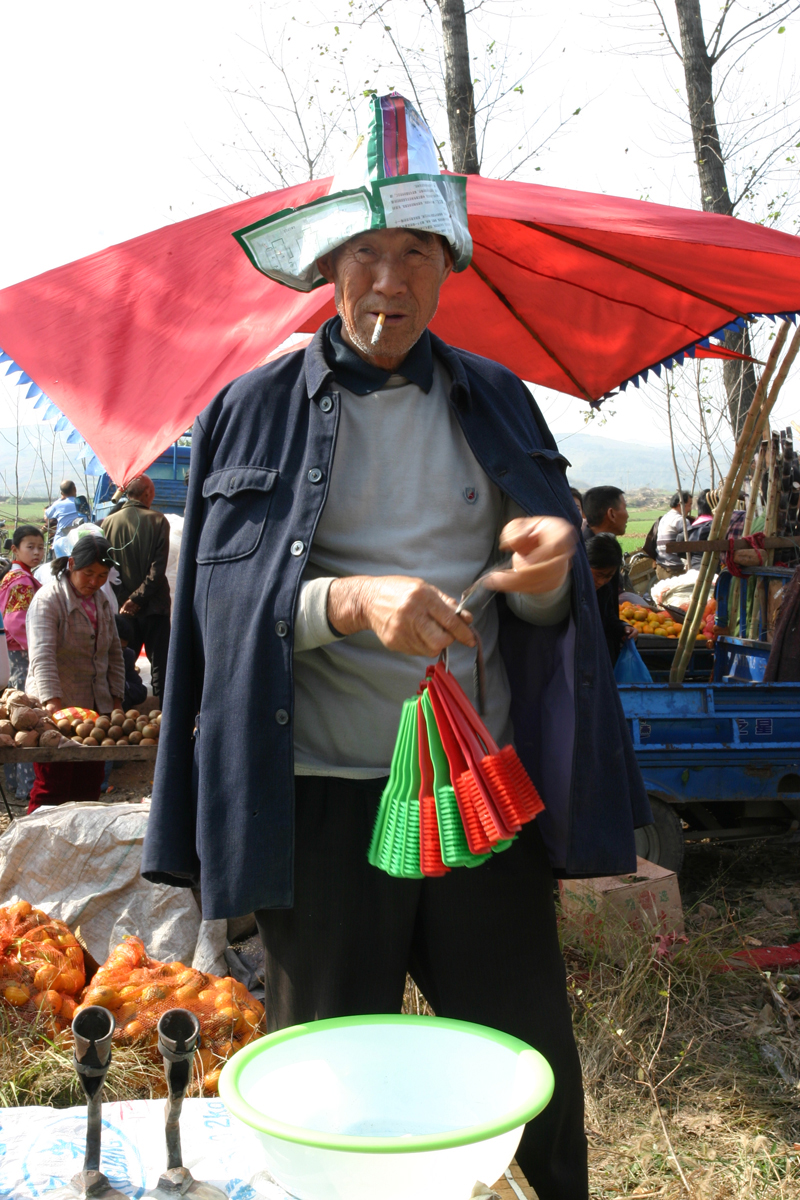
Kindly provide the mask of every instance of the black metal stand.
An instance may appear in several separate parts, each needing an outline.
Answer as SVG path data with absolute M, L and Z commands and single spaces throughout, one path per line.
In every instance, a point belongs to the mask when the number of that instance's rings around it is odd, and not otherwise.
M 2 767 L 0 767 L 0 796 L 2 796 L 3 803 L 10 821 L 15 819 L 10 807 L 9 803 L 2 780 L 3 774 Z
M 115 1025 L 114 1016 L 107 1010 L 99 1006 L 90 1006 L 76 1016 L 72 1025 L 74 1044 L 74 1065 L 87 1101 L 87 1136 L 83 1169 L 70 1182 L 70 1193 L 82 1200 L 129 1200 L 125 1195 L 112 1187 L 108 1179 L 100 1170 L 102 1122 L 102 1090 L 111 1060 L 111 1043 Z
M 183 1166 L 179 1123 L 183 1100 L 191 1080 L 193 1059 L 200 1040 L 200 1026 L 197 1017 L 187 1010 L 173 1009 L 163 1014 L 158 1023 L 158 1048 L 163 1057 L 168 1090 L 168 1097 L 165 1113 L 165 1134 L 167 1154 L 167 1169 L 160 1177 L 156 1188 L 146 1194 L 159 1200 L 175 1200 L 175 1197 L 188 1195 L 198 1200 L 226 1200 L 225 1193 L 212 1185 L 195 1180 L 188 1169 Z

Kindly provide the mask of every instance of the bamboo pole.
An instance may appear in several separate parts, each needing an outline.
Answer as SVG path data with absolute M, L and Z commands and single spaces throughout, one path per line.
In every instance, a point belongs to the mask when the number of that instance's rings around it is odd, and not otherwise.
M 710 541 L 716 540 L 722 528 L 726 530 L 749 463 L 762 436 L 762 429 L 781 387 L 768 389 L 789 331 L 789 323 L 785 320 L 780 326 L 740 433 L 713 518 L 709 536 Z M 706 551 L 703 557 L 682 628 L 670 673 L 670 684 L 679 684 L 683 681 L 694 646 L 714 572 L 714 554 Z M 800 329 L 795 334 L 790 351 L 785 358 L 793 360 L 800 346 Z M 789 370 L 785 360 L 776 380 L 782 382 Z
M 776 533 L 778 508 L 780 497 L 780 484 L 782 480 L 782 458 L 778 433 L 773 431 L 770 436 L 768 446 L 768 489 L 765 510 L 764 535 L 771 537 Z M 752 609 L 747 636 L 755 640 L 763 607 L 762 602 L 762 590 L 757 579 L 754 588 Z M 772 566 L 774 559 L 774 550 L 767 550 L 766 555 L 766 565 Z
M 751 534 L 757 500 L 760 493 L 761 479 L 763 474 L 767 445 L 766 441 L 762 439 L 752 478 L 750 493 L 748 500 L 743 533 L 745 537 Z
M 789 323 L 784 321 L 780 327 L 743 426 L 713 520 L 708 540 L 714 540 L 722 527 L 727 528 L 749 464 L 753 456 L 777 397 L 800 348 L 800 328 L 796 331 L 771 388 L 767 389 L 788 333 Z M 714 572 L 714 554 L 705 552 L 695 585 L 670 674 L 670 684 L 682 683 L 692 653 Z
M 743 533 L 744 537 L 750 536 L 755 515 L 756 503 L 760 494 L 761 484 L 768 444 L 762 437 L 751 482 L 750 493 L 748 497 Z M 732 586 L 731 595 L 735 589 L 738 601 L 741 581 L 737 579 Z M 733 601 L 729 600 L 729 612 Z

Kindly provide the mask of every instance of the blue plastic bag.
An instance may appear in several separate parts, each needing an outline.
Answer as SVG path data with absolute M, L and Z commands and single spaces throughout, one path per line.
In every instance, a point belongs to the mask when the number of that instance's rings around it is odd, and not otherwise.
M 634 684 L 653 683 L 652 678 L 640 655 L 633 639 L 627 639 L 622 646 L 614 670 L 615 677 L 618 684 Z

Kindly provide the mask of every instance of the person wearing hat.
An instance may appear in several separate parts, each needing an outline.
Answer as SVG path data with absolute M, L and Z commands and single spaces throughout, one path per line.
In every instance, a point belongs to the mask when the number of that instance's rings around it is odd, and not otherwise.
M 326 197 L 236 233 L 252 262 L 266 275 L 300 291 L 333 282 L 338 315 L 325 322 L 306 348 L 288 353 L 225 387 L 196 421 L 162 728 L 142 870 L 149 880 L 199 888 L 206 919 L 255 913 L 265 949 L 265 1004 L 269 1030 L 326 1017 L 400 1010 L 408 971 L 438 1014 L 494 1026 L 537 1047 L 554 1068 L 555 1091 L 549 1106 L 527 1126 L 516 1157 L 541 1200 L 586 1200 L 588 1183 L 581 1080 L 556 929 L 552 872 L 582 876 L 635 870 L 634 826 L 652 820 L 608 657 L 563 460 L 530 392 L 506 367 L 446 344 L 429 331 L 442 284 L 471 261 L 463 177 L 439 175 L 432 135 L 408 101 L 395 94 L 373 98 L 370 132 Z M 435 878 L 394 879 L 368 863 L 367 851 L 389 769 L 403 701 L 416 693 L 428 665 L 447 649 L 449 668 L 470 696 L 479 635 L 485 660 L 485 722 L 500 745 L 513 741 L 547 808 L 509 847 L 481 865 Z M 495 565 L 483 600 L 459 615 L 456 601 L 471 584 Z

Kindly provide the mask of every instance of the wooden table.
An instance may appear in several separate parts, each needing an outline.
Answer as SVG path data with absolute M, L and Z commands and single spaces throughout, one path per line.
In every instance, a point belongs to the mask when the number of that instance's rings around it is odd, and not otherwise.
M 0 765 L 8 763 L 85 761 L 155 761 L 158 746 L 107 746 L 87 747 L 80 745 L 71 745 L 67 747 L 38 746 L 30 747 L 16 747 L 0 746 Z
M 0 746 L 0 797 L 10 820 L 15 819 L 4 788 L 4 774 L 1 768 L 5 764 L 43 762 L 105 762 L 111 760 L 118 762 L 137 762 L 146 761 L 155 762 L 158 746 L 109 746 L 85 747 L 81 745 L 71 745 L 60 748 L 48 746 L 20 747 Z
M 512 1177 L 514 1186 L 504 1177 L 493 1185 L 493 1190 L 498 1193 L 502 1200 L 537 1200 L 536 1193 L 528 1183 L 522 1171 L 514 1160 L 509 1169 L 509 1173 Z

